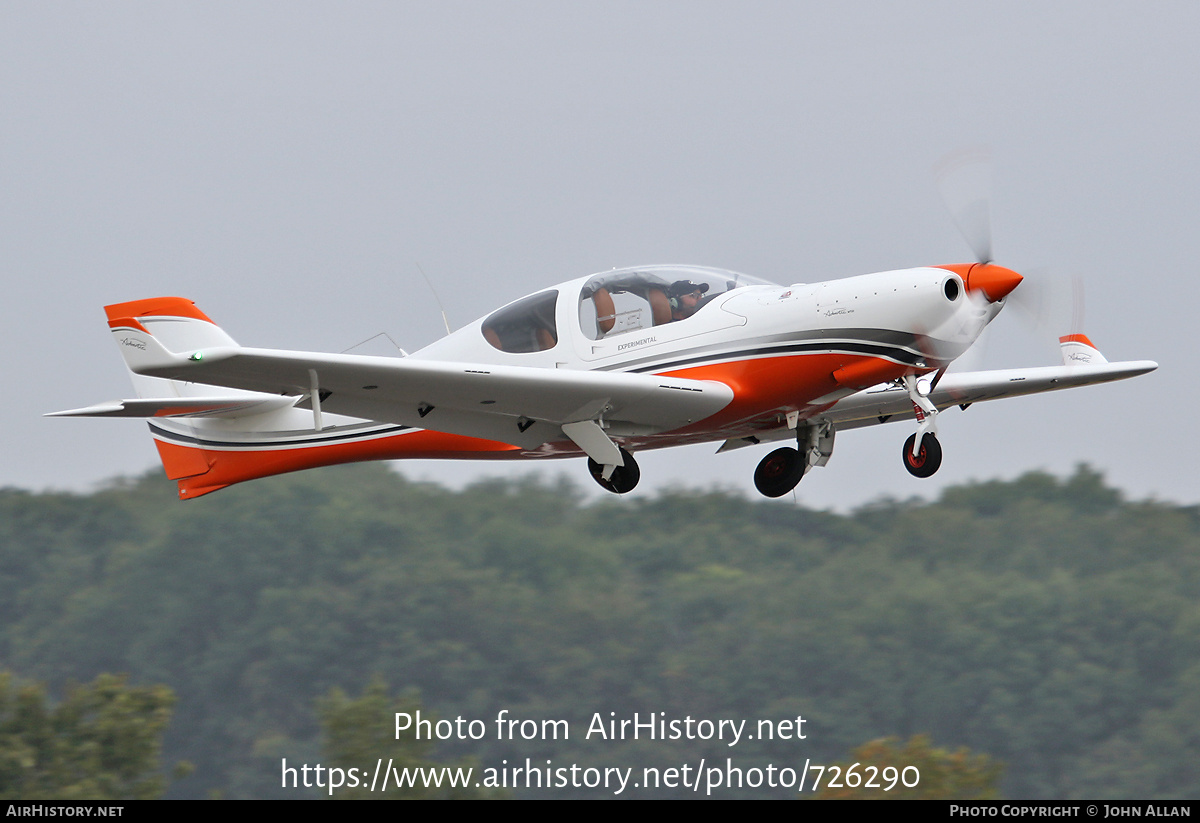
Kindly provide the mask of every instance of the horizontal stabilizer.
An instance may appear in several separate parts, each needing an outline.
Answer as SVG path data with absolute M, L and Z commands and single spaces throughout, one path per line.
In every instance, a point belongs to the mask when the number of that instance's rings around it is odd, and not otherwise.
M 48 413 L 46 417 L 119 417 L 142 418 L 180 417 L 214 417 L 235 418 L 249 416 L 292 406 L 296 399 L 291 397 L 225 397 L 151 398 L 127 399 L 102 403 L 84 408 Z

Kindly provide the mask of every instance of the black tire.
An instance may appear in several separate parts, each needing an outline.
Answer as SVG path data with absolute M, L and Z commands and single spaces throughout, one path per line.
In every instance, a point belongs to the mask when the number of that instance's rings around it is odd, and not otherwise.
M 772 498 L 783 496 L 794 489 L 804 475 L 804 460 L 796 448 L 784 447 L 770 453 L 759 464 L 754 473 L 754 482 L 757 489 L 762 495 Z
M 588 457 L 588 467 L 592 476 L 600 486 L 608 491 L 618 494 L 624 494 L 636 487 L 640 479 L 640 468 L 631 454 L 623 448 L 619 449 L 624 463 L 615 469 L 609 479 L 605 480 L 602 476 L 604 466 Z
M 935 434 L 928 433 L 923 436 L 920 450 L 916 456 L 912 453 L 916 435 L 912 435 L 905 441 L 903 456 L 904 464 L 909 473 L 918 478 L 928 478 L 937 472 L 942 462 L 942 450 Z

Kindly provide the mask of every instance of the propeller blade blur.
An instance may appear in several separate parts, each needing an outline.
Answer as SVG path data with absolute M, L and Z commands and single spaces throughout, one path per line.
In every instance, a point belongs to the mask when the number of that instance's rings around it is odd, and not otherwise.
M 990 263 L 993 259 L 990 207 L 992 166 L 990 153 L 985 149 L 971 149 L 953 153 L 942 160 L 934 169 L 938 190 L 953 220 L 979 263 Z

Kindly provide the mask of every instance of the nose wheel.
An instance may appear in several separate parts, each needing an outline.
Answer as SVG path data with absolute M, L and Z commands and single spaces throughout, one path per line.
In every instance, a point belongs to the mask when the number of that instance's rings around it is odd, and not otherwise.
M 623 460 L 623 465 L 616 467 L 607 479 L 603 476 L 605 467 L 592 458 L 588 457 L 588 467 L 592 476 L 600 486 L 608 491 L 618 494 L 624 494 L 635 488 L 640 479 L 640 468 L 631 454 L 623 448 L 620 448 L 620 454 Z
M 782 496 L 794 489 L 804 475 L 805 461 L 802 455 L 795 448 L 785 447 L 771 452 L 760 462 L 754 474 L 754 482 L 758 491 L 766 497 L 775 498 Z
M 911 435 L 905 443 L 903 454 L 904 464 L 909 473 L 916 477 L 927 478 L 936 473 L 942 463 L 942 450 L 936 435 L 932 433 L 927 433 L 922 436 L 920 448 L 914 450 L 917 434 Z

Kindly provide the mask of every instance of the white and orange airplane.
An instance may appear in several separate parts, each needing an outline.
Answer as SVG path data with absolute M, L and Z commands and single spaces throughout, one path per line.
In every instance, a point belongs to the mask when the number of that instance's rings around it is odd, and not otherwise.
M 778 285 L 719 269 L 672 265 L 625 268 L 576 279 L 516 301 L 408 356 L 388 357 L 242 348 L 189 300 L 171 296 L 106 306 L 109 325 L 131 374 L 138 397 L 54 414 L 61 416 L 147 418 L 168 477 L 178 482 L 180 498 L 191 499 L 248 479 L 338 463 L 399 458 L 511 459 L 586 456 L 592 476 L 606 489 L 620 494 L 632 490 L 641 476 L 633 453 L 683 444 L 720 441 L 719 451 L 789 440 L 761 461 L 753 477 L 760 493 L 775 498 L 793 489 L 809 468 L 828 463 L 837 431 L 895 421 L 914 421 L 915 429 L 903 447 L 904 465 L 917 477 L 930 477 L 940 466 L 937 415 L 952 406 L 1124 379 L 1154 370 L 1154 361 L 1109 363 L 1083 334 L 1061 337 L 1062 366 L 946 374 L 948 366 L 971 346 L 1022 281 L 1021 274 L 990 263 L 986 247 L 976 263 L 904 269 L 810 284 Z

